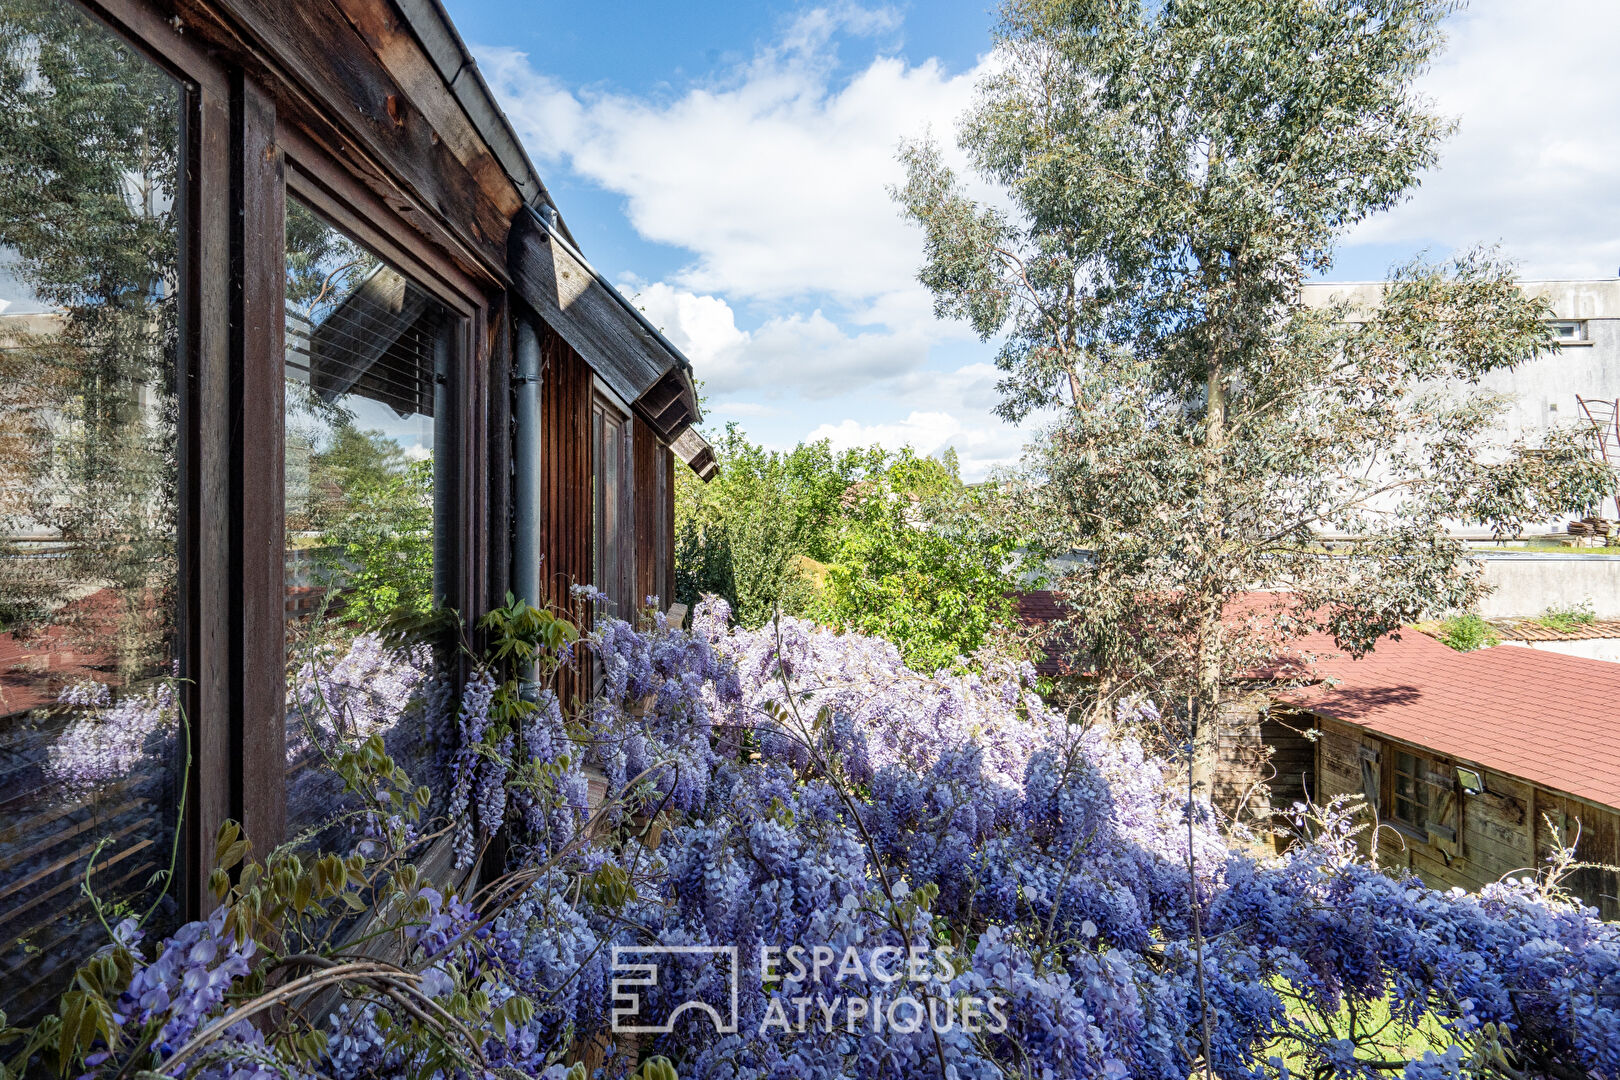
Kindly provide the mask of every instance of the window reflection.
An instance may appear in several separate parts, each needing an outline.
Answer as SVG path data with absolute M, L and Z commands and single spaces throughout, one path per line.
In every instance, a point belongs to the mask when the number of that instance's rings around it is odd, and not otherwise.
M 376 734 L 416 782 L 438 789 L 437 746 L 448 697 L 447 682 L 434 676 L 435 652 L 427 644 L 391 648 L 380 633 L 387 625 L 429 614 L 444 595 L 441 533 L 446 400 L 452 317 L 441 303 L 300 203 L 289 199 L 287 217 L 285 412 L 286 571 L 289 651 L 287 766 L 289 835 L 339 852 L 378 839 L 387 817 L 348 791 L 333 765 L 343 752 Z
M 82 887 L 94 853 L 93 888 L 108 921 L 152 911 L 147 930 L 165 933 L 177 916 L 176 886 L 170 879 L 182 766 L 176 660 L 178 436 L 175 370 L 179 345 L 177 184 L 181 167 L 180 86 L 63 0 L 0 0 L 0 1007 L 14 1020 L 32 1016 L 106 934 Z

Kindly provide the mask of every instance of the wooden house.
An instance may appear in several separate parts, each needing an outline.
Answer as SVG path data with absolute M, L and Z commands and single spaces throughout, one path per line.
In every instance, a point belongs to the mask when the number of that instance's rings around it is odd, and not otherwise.
M 1281 814 L 1302 800 L 1323 805 L 1338 796 L 1356 796 L 1377 822 L 1378 857 L 1384 866 L 1412 869 L 1431 887 L 1477 889 L 1500 878 L 1544 870 L 1553 847 L 1566 843 L 1584 863 L 1620 866 L 1620 664 L 1506 645 L 1464 654 L 1410 629 L 1397 638 L 1384 638 L 1362 659 L 1351 659 L 1323 634 L 1310 634 L 1226 686 L 1218 723 L 1218 758 L 1212 796 L 1218 810 L 1286 846 L 1290 839 Z M 1565 885 L 1610 919 L 1620 918 L 1620 874 L 1593 865 L 1573 871 Z M 1019 616 L 1035 630 L 1057 621 L 1064 613 L 1052 593 L 1030 592 L 1018 596 Z M 1091 677 L 1081 652 L 1060 641 L 1038 668 L 1045 677 Z M 1287 598 L 1258 592 L 1233 599 L 1233 620 L 1271 611 Z
M 1547 867 L 1547 856 L 1558 842 L 1573 846 L 1582 862 L 1620 865 L 1620 664 L 1506 646 L 1460 654 L 1422 634 L 1408 631 L 1398 641 L 1384 640 L 1362 661 L 1340 656 L 1318 660 L 1315 673 L 1322 681 L 1281 695 L 1294 721 L 1315 726 L 1314 774 L 1305 779 L 1319 805 L 1338 795 L 1361 795 L 1383 826 L 1377 839 L 1380 862 L 1414 870 L 1428 885 L 1476 890 L 1485 884 Z M 1620 918 L 1620 885 L 1613 871 L 1594 867 L 1576 870 L 1565 884 L 1609 919 Z
M 368 631 L 389 608 L 447 605 L 471 620 L 511 590 L 535 603 L 566 602 L 571 584 L 596 583 L 621 615 L 672 593 L 674 469 L 712 474 L 689 362 L 590 265 L 437 0 L 0 0 L 0 382 L 0 1007 L 15 1022 L 32 1016 L 100 934 L 81 887 L 98 841 L 93 883 L 104 902 L 144 905 L 159 882 L 155 931 L 204 912 L 213 835 L 224 818 L 240 820 L 260 853 L 322 820 L 338 797 L 306 767 L 315 742 L 367 731 L 369 708 L 315 722 L 289 671 L 362 664 Z M 431 774 L 431 752 L 451 739 L 443 718 L 413 711 L 421 730 L 382 732 Z M 375 691 L 363 670 L 331 691 L 350 704 Z

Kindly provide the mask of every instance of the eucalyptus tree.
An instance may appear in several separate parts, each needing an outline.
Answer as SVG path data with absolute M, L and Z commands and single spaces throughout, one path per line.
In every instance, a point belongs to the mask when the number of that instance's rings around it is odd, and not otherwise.
M 1451 127 L 1414 88 L 1442 45 L 1446 0 L 1009 0 L 997 32 L 995 63 L 960 126 L 958 144 L 991 197 L 976 198 L 930 139 L 902 146 L 907 181 L 894 194 L 926 237 L 921 280 L 934 294 L 936 311 L 1000 342 L 1000 414 L 1012 422 L 1043 414 L 1049 425 L 1030 453 L 1029 515 L 1048 545 L 1090 552 L 1061 582 L 1073 612 L 1070 629 L 1113 692 L 1137 687 L 1185 704 L 1194 743 L 1192 781 L 1200 798 L 1210 794 L 1222 689 L 1283 642 L 1318 627 L 1357 656 L 1426 610 L 1468 606 L 1484 592 L 1478 567 L 1445 523 L 1466 518 L 1511 535 L 1533 520 L 1591 504 L 1616 484 L 1574 431 L 1554 432 L 1541 446 L 1492 444 L 1503 400 L 1479 388 L 1480 376 L 1552 350 L 1545 303 L 1516 289 L 1509 265 L 1491 250 L 1397 268 L 1377 311 L 1305 308 L 1298 286 L 1331 266 L 1336 243 L 1356 224 L 1399 203 L 1416 186 Z M 1290 596 L 1291 603 L 1253 602 L 1259 589 Z

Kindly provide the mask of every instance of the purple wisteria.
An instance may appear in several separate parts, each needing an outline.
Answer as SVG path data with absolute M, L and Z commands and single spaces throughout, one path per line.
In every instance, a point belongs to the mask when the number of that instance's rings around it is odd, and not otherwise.
M 1555 874 L 1492 886 L 1476 896 L 1428 889 L 1415 877 L 1376 870 L 1357 852 L 1353 806 L 1299 813 L 1302 839 L 1279 858 L 1230 848 L 1206 813 L 1189 814 L 1179 764 L 1149 757 L 1129 732 L 1153 707 L 1133 701 L 1111 728 L 1074 728 L 1036 697 L 1021 664 L 985 664 L 976 675 L 910 672 L 887 643 L 790 620 L 752 632 L 731 629 L 722 604 L 700 605 L 690 631 L 604 619 L 578 646 L 597 663 L 603 689 L 570 723 L 554 693 L 539 689 L 518 731 L 501 731 L 490 714 L 500 688 L 483 668 L 462 688 L 450 802 L 458 859 L 471 862 L 478 836 L 505 827 L 514 863 L 475 899 L 410 881 L 395 886 L 385 910 L 409 914 L 401 929 L 420 992 L 474 1033 L 457 1060 L 393 999 L 357 992 L 325 1019 L 301 1056 L 277 1050 L 281 1076 L 529 1075 L 559 1080 L 590 1046 L 593 1075 L 624 1080 L 652 1055 L 668 1056 L 683 1080 L 1071 1077 L 1105 1080 L 1259 1077 L 1620 1077 L 1620 933 L 1559 891 Z M 162 1073 L 165 1046 L 224 1008 L 214 986 L 254 959 L 251 943 L 222 942 L 213 923 L 191 925 L 136 967 L 117 1022 L 162 1033 L 148 1066 Z M 730 1033 L 688 1008 L 670 1030 L 622 1040 L 614 1031 L 614 950 L 665 949 L 655 984 L 640 986 L 639 1008 L 668 1017 L 688 1002 L 736 1012 Z M 244 1031 L 220 1044 L 203 1075 L 238 1056 L 245 1072 L 262 1068 L 267 1050 Z M 586 777 L 598 773 L 613 811 L 584 836 Z M 1411 1043 L 1375 1042 L 1346 1019 L 1381 1011 Z M 902 979 L 881 978 L 881 956 L 929 958 Z M 788 963 L 824 951 L 840 963 Z
M 58 738 L 50 745 L 46 768 L 50 777 L 71 793 L 86 793 L 134 774 L 144 762 L 166 760 L 178 731 L 178 711 L 173 684 L 163 680 L 140 692 L 122 694 L 115 702 L 108 684 L 87 681 L 63 688 L 58 703 L 78 709 Z
M 481 811 L 486 799 L 487 777 L 498 770 L 504 780 L 504 763 L 491 761 L 484 751 L 491 718 L 490 709 L 496 686 L 493 676 L 481 669 L 463 688 L 458 719 L 459 742 L 451 763 L 452 784 L 448 812 L 455 825 L 455 854 L 457 867 L 470 866 L 476 853 L 476 836 L 479 825 L 487 832 L 498 826 L 498 819 L 483 817 L 474 822 L 471 805 L 475 788 L 479 791 L 478 803 Z

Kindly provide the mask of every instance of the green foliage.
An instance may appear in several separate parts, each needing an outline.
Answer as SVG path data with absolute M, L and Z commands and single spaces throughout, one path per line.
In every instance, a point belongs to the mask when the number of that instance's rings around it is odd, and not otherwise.
M 874 458 L 867 478 L 851 486 L 843 497 L 832 557 L 814 613 L 831 625 L 893 640 L 909 666 L 925 672 L 948 666 L 982 646 L 995 628 L 1011 622 L 1014 591 L 1018 584 L 1011 569 L 1020 563 L 1015 536 L 992 526 L 983 495 L 963 486 L 954 465 L 915 455 L 909 448 L 890 459 Z
M 826 442 L 803 444 L 783 454 L 751 444 L 733 425 L 718 443 L 719 476 L 706 487 L 692 480 L 677 492 L 677 600 L 691 605 L 705 592 L 727 599 L 739 624 L 752 629 L 767 623 L 777 610 L 893 640 L 910 666 L 931 672 L 977 650 L 1011 617 L 1019 556 L 1017 538 L 997 522 L 988 492 L 963 485 L 954 453 L 937 460 L 906 448 L 893 455 L 879 448 L 833 453 Z
M 1593 625 L 1597 620 L 1592 601 L 1588 599 L 1582 603 L 1550 607 L 1534 620 L 1541 626 L 1562 633 L 1571 633 L 1579 627 Z
M 351 293 L 365 275 L 381 265 L 378 259 L 343 233 L 329 226 L 299 201 L 288 200 L 286 206 L 285 233 L 285 295 L 288 302 L 300 308 L 313 319 L 323 318 L 331 304 Z
M 522 732 L 523 720 L 537 710 L 533 689 L 552 685 L 580 637 L 576 624 L 553 610 L 534 607 L 508 591 L 504 605 L 494 608 L 479 620 L 478 627 L 486 636 L 487 645 L 484 662 L 497 682 L 491 705 L 491 723 L 485 734 L 485 745 L 493 748 L 505 734 Z M 535 783 L 548 783 L 551 775 L 543 769 L 528 778 Z M 528 760 L 526 755 L 519 755 L 519 764 Z
M 831 554 L 840 497 L 860 475 L 862 456 L 857 450 L 835 454 L 826 441 L 801 445 L 786 453 L 769 451 L 751 442 L 732 424 L 714 446 L 720 472 L 707 486 L 679 469 L 676 520 L 677 575 L 675 600 L 692 606 L 702 594 L 713 593 L 727 600 L 738 623 L 749 628 L 765 624 L 777 608 L 796 614 L 806 613 L 813 602 L 813 587 L 804 574 L 803 557 L 825 563 Z
M 1348 5 L 1291 0 L 1092 4 L 1022 0 L 1004 7 L 996 65 L 960 128 L 960 143 L 978 177 L 1002 190 L 1006 201 L 976 203 L 930 141 L 903 148 L 907 180 L 894 194 L 923 232 L 926 260 L 920 274 L 942 316 L 962 319 L 1000 346 L 1001 414 L 1015 421 L 1037 413 L 1054 418 L 1031 455 L 1021 512 L 1030 543 L 1056 553 L 1083 552 L 1061 584 L 1073 611 L 1065 633 L 1086 646 L 1109 687 L 1192 703 L 1195 791 L 1207 796 L 1214 762 L 1214 714 L 1226 681 L 1301 633 L 1321 628 L 1355 656 L 1429 609 L 1468 609 L 1484 591 L 1478 567 L 1446 524 L 1462 517 L 1514 536 L 1525 523 L 1594 504 L 1618 482 L 1574 431 L 1553 432 L 1544 445 L 1493 446 L 1504 401 L 1478 388 L 1479 377 L 1549 352 L 1546 303 L 1517 289 L 1510 267 L 1490 251 L 1398 267 L 1377 311 L 1305 307 L 1299 286 L 1332 265 L 1334 247 L 1347 230 L 1405 197 L 1451 128 L 1413 88 L 1440 48 L 1448 0 L 1376 0 Z M 1238 615 L 1233 606 L 1261 589 L 1295 599 Z M 1347 534 L 1358 542 L 1324 553 L 1322 534 Z
M 1439 625 L 1437 639 L 1455 651 L 1468 652 L 1497 645 L 1501 640 L 1494 627 L 1476 614 L 1465 614 L 1442 620 Z
M 321 494 L 311 510 L 311 523 L 320 530 L 318 543 L 329 577 L 341 585 L 345 619 L 371 624 L 400 613 L 426 614 L 434 607 L 433 586 L 433 461 L 408 461 L 395 442 L 379 432 L 363 432 L 346 423 L 335 430 L 331 447 L 311 457 L 311 488 Z

